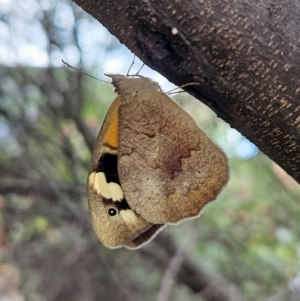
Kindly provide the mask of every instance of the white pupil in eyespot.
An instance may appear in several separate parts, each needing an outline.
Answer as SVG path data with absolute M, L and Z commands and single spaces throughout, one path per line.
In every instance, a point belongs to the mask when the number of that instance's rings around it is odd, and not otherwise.
M 117 210 L 113 208 L 112 208 L 108 210 L 108 214 L 111 216 L 115 216 L 117 214 Z

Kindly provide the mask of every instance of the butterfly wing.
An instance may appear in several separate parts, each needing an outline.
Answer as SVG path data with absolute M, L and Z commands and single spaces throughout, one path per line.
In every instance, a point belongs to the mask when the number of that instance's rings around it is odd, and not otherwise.
M 118 109 L 121 101 L 121 97 L 117 97 L 112 104 L 108 112 L 98 137 L 91 161 L 88 176 L 88 193 L 89 209 L 94 231 L 102 243 L 108 247 L 115 248 L 123 246 L 134 249 L 139 247 L 152 239 L 163 227 L 163 225 L 154 225 L 132 210 L 126 201 L 119 179 L 117 170 L 118 158 Z
M 121 105 L 119 109 L 119 145 L 118 174 L 129 205 L 133 210 L 155 224 L 170 224 L 177 223 L 185 219 L 198 216 L 205 205 L 215 199 L 228 180 L 229 172 L 228 162 L 225 155 L 207 136 L 187 113 L 167 96 L 160 92 L 153 92 L 139 94 Z

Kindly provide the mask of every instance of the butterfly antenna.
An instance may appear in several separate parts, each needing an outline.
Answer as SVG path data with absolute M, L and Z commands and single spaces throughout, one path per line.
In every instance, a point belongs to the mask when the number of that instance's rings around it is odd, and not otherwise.
M 110 83 L 108 82 L 107 82 L 91 75 L 85 72 L 78 68 L 72 66 L 68 63 L 63 60 L 62 59 L 63 64 L 64 64 L 71 69 L 85 75 L 97 80 L 105 83 Z

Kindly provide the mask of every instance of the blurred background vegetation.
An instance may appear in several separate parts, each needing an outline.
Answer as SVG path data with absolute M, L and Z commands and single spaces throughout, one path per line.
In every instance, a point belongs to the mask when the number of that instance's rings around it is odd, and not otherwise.
M 125 73 L 133 58 L 132 54 L 100 24 L 71 2 L 51 0 L 28 0 L 22 1 L 0 0 L 0 301 L 151 300 L 163 301 L 170 300 L 300 300 L 300 230 L 299 185 L 259 151 L 255 146 L 221 120 L 205 106 L 185 93 L 178 94 L 173 98 L 192 115 L 199 125 L 227 154 L 230 160 L 231 178 L 228 185 L 215 202 L 209 205 L 199 219 L 168 227 L 155 239 L 137 252 L 123 249 L 111 250 L 103 247 L 92 231 L 87 209 L 86 186 L 87 170 L 94 142 L 108 107 L 115 96 L 111 85 L 89 78 L 62 65 L 62 60 L 106 81 L 103 73 Z M 145 67 L 141 73 L 159 82 L 165 92 L 173 87 L 162 76 Z M 142 66 L 139 60 L 134 68 Z

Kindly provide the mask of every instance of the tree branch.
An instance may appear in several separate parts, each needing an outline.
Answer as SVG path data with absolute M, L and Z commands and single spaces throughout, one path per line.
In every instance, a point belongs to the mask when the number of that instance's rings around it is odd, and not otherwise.
M 296 1 L 275 1 L 271 3 L 266 0 L 251 3 L 240 0 L 225 2 L 214 0 L 188 1 L 175 1 L 171 0 L 159 1 L 152 0 L 144 1 L 129 0 L 125 1 L 83 0 L 75 0 L 82 8 L 101 22 L 108 30 L 152 68 L 156 70 L 178 85 L 190 82 L 197 82 L 201 85 L 186 87 L 187 91 L 209 106 L 220 117 L 226 121 L 259 147 L 267 155 L 277 163 L 300 183 L 300 79 L 300 50 L 298 46 L 300 38 L 299 21 L 300 4 Z

